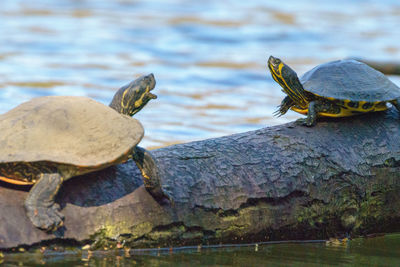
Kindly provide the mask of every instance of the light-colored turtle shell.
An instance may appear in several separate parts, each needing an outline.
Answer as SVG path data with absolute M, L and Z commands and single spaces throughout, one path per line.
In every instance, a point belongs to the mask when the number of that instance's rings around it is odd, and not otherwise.
M 400 88 L 388 79 L 385 75 L 363 63 L 353 60 L 340 60 L 319 65 L 304 74 L 300 79 L 304 89 L 319 96 L 341 100 L 376 102 L 381 101 L 390 101 L 400 97 Z
M 139 143 L 145 132 L 140 122 L 135 119 L 117 112 L 111 108 L 86 97 L 64 96 L 47 96 L 33 99 L 20 105 L 6 113 L 0 115 L 0 163 L 13 162 L 24 162 L 47 161 L 86 167 L 101 166 L 120 159 L 126 154 L 126 158 L 133 147 Z

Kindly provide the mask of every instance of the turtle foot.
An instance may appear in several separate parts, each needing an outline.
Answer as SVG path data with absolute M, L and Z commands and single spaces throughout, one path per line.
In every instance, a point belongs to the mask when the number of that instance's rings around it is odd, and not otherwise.
M 164 191 L 163 190 L 162 195 L 158 200 L 159 201 L 161 205 L 169 205 L 174 206 L 175 204 L 173 199 L 170 195 L 170 194 Z
M 64 215 L 59 211 L 61 207 L 57 204 L 47 206 L 43 206 L 25 205 L 26 211 L 27 211 L 27 215 L 31 221 L 34 226 L 41 229 L 46 231 L 51 232 L 56 230 L 63 225 Z
M 162 205 L 172 205 L 173 207 L 174 203 L 173 198 L 171 197 L 169 193 L 164 190 L 161 189 L 161 187 L 156 187 L 158 188 L 147 188 L 148 191 L 157 202 Z
M 309 122 L 308 121 L 306 118 L 301 118 L 296 120 L 296 124 L 304 126 L 311 127 L 315 125 L 315 123 Z

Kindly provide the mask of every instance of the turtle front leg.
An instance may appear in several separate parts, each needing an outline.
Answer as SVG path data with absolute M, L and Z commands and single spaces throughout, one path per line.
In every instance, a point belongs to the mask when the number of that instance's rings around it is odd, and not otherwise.
M 302 119 L 298 119 L 297 121 L 306 126 L 311 127 L 315 125 L 319 110 L 318 105 L 316 101 L 311 101 L 308 106 L 307 117 L 308 118 Z
M 295 102 L 288 96 L 286 96 L 282 101 L 280 105 L 278 107 L 278 111 L 277 109 L 274 113 L 274 115 L 279 117 L 285 114 L 291 107 L 295 105 Z
M 145 187 L 152 196 L 157 200 L 161 201 L 166 200 L 173 203 L 172 198 L 165 192 L 163 190 L 161 186 L 161 180 L 159 175 L 158 168 L 150 152 L 141 147 L 136 146 L 133 152 L 133 159 L 141 172 L 142 176 L 143 176 L 143 180 Z
M 27 214 L 33 225 L 43 230 L 50 231 L 54 231 L 58 228 L 63 225 L 63 221 L 64 217 L 62 213 L 59 213 L 60 207 L 55 201 L 55 197 L 59 190 L 63 181 L 63 179 L 60 174 L 56 173 L 45 173 L 40 175 L 41 176 L 37 183 L 31 189 L 25 202 L 25 207 Z
M 340 107 L 333 102 L 329 101 L 318 100 L 314 101 L 311 101 L 308 106 L 307 117 L 306 119 L 299 119 L 298 121 L 302 123 L 304 125 L 310 127 L 314 126 L 316 123 L 318 115 L 318 113 L 323 112 L 331 113 L 332 114 L 337 114 L 341 112 Z

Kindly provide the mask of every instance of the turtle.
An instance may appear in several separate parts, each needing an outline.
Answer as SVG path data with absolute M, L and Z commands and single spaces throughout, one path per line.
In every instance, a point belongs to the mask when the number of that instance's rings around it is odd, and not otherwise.
M 289 109 L 308 116 L 307 118 L 298 120 L 300 123 L 310 127 L 316 124 L 317 117 L 321 116 L 326 117 L 343 117 L 357 115 L 369 112 L 383 111 L 387 109 L 387 101 L 394 106 L 400 111 L 400 88 L 388 79 L 385 75 L 363 63 L 352 59 L 337 60 L 319 65 L 308 71 L 299 79 L 296 72 L 278 58 L 270 56 L 268 60 L 268 67 L 274 80 L 283 88 L 283 92 L 288 95 L 282 101 L 275 114 L 280 116 L 286 113 Z
M 141 172 L 146 189 L 158 200 L 169 199 L 168 195 L 162 190 L 157 166 L 150 152 L 137 145 L 144 135 L 144 129 L 140 122 L 131 116 L 138 112 L 152 99 L 158 98 L 150 92 L 155 86 L 155 79 L 153 73 L 141 77 L 121 88 L 116 92 L 109 106 L 105 105 L 87 97 L 75 96 L 47 96 L 34 98 L 5 113 L 0 115 L 0 178 L 3 182 L 19 185 L 32 185 L 24 204 L 26 213 L 33 225 L 42 230 L 49 232 L 54 232 L 62 226 L 64 217 L 60 210 L 59 204 L 55 203 L 55 198 L 63 182 L 73 177 L 87 173 L 100 170 L 127 161 L 130 157 L 134 160 Z

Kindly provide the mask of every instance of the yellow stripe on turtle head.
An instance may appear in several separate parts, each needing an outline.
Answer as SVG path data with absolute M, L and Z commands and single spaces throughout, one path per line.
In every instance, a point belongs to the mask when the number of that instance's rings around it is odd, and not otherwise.
M 299 105 L 303 107 L 305 107 L 308 105 L 308 101 L 302 93 L 297 90 L 295 90 L 290 86 L 289 85 L 286 80 L 283 76 L 282 74 L 282 70 L 285 66 L 286 65 L 282 62 L 277 66 L 279 67 L 275 68 L 269 64 L 269 68 L 271 72 L 273 78 L 283 89 L 286 94 Z
M 121 102 L 121 109 L 127 109 L 130 107 L 131 109 L 139 107 L 143 105 L 143 100 L 146 94 L 150 92 L 150 86 L 146 86 L 146 89 L 142 92 L 141 93 L 140 97 L 132 104 L 133 99 L 136 99 L 130 94 L 127 93 L 131 90 L 131 87 L 129 87 L 123 92 Z
M 124 91 L 122 95 L 121 102 L 121 106 L 122 110 L 127 108 L 130 104 L 131 99 L 130 97 L 125 105 L 125 98 L 130 89 L 130 87 L 129 87 L 125 90 Z
M 144 96 L 150 91 L 150 87 L 148 86 L 146 86 L 146 88 L 144 92 L 142 94 L 139 99 L 135 101 L 134 106 L 137 107 L 141 106 L 143 103 Z

